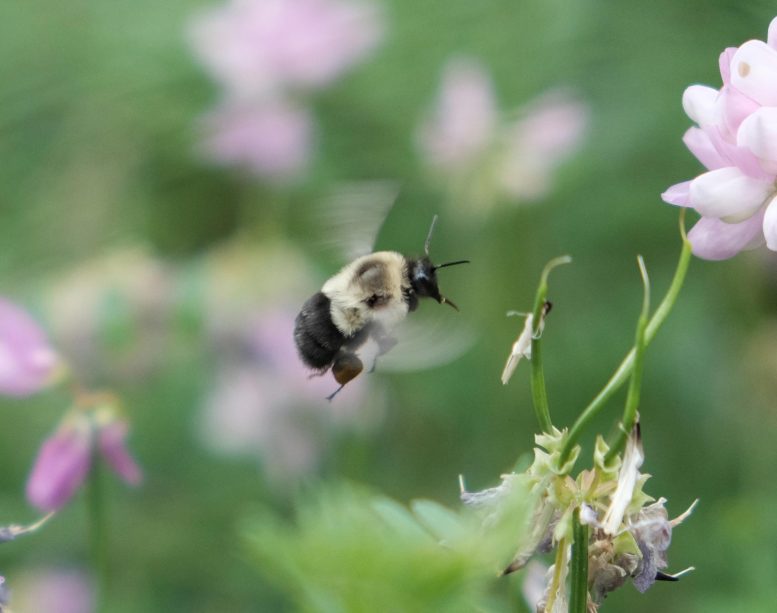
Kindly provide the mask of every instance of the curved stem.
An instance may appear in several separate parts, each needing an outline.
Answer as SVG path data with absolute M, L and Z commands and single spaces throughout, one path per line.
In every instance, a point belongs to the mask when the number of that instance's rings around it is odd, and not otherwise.
M 544 267 L 536 295 L 532 315 L 533 325 L 531 347 L 531 364 L 532 368 L 531 387 L 534 408 L 541 430 L 547 433 L 552 432 L 552 422 L 550 416 L 545 382 L 541 348 L 541 338 L 544 320 L 546 314 L 549 307 L 547 300 L 549 274 L 554 268 L 571 262 L 571 258 L 567 256 L 560 256 L 552 260 Z
M 642 310 L 638 322 L 635 341 L 635 357 L 621 426 L 605 457 L 605 465 L 622 452 L 625 447 L 627 439 L 637 420 L 637 412 L 640 396 L 644 359 L 646 345 L 645 338 L 648 321 L 650 304 L 650 288 L 649 279 L 641 255 L 638 259 L 644 289 Z
M 586 427 L 624 383 L 632 372 L 637 352 L 632 348 L 605 386 L 589 404 L 573 424 L 559 458 L 559 466 L 563 465 Z M 691 246 L 687 239 L 684 227 L 684 209 L 680 216 L 680 229 L 683 243 L 675 273 L 666 295 L 648 323 L 645 330 L 645 346 L 649 345 L 673 308 L 685 279 L 691 257 Z
M 573 519 L 573 539 L 571 565 L 571 575 L 570 582 L 571 588 L 569 613 L 586 613 L 588 596 L 588 550 L 589 530 L 588 526 L 581 523 L 579 517 L 580 511 L 579 507 L 574 510 Z

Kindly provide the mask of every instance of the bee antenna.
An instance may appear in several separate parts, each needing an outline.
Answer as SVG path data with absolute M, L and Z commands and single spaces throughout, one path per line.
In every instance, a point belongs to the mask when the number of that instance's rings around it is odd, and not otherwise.
M 434 266 L 433 269 L 436 270 L 445 267 L 462 264 L 470 263 L 470 260 L 460 260 L 456 261 L 448 262 L 438 265 Z
M 430 244 L 434 229 L 438 219 L 438 215 L 436 213 L 432 220 L 430 227 L 424 246 L 425 255 L 428 256 L 429 254 Z

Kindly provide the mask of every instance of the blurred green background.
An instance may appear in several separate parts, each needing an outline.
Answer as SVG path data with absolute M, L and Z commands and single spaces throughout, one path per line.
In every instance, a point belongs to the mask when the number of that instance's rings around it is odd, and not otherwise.
M 286 515 L 309 481 L 345 479 L 364 483 L 403 502 L 420 496 L 455 506 L 460 472 L 472 490 L 492 485 L 531 446 L 536 429 L 525 367 L 504 387 L 498 381 L 505 357 L 522 324 L 504 311 L 529 309 L 540 270 L 549 258 L 569 252 L 575 263 L 553 273 L 550 296 L 555 306 L 543 336 L 552 417 L 558 426 L 569 425 L 609 376 L 631 343 L 642 294 L 634 257 L 644 255 L 657 297 L 667 288 L 679 249 L 675 209 L 659 201 L 665 188 L 701 171 L 680 140 L 689 123 L 680 105 L 682 90 L 692 82 L 719 86 L 718 53 L 751 38 L 763 38 L 777 7 L 767 2 L 503 0 L 387 0 L 387 36 L 374 55 L 310 101 L 318 123 L 316 155 L 310 173 L 294 186 L 276 189 L 236 172 L 207 165 L 196 153 L 198 119 L 214 104 L 218 90 L 194 59 L 185 37 L 187 22 L 206 2 L 5 0 L 0 8 L 0 293 L 28 306 L 69 342 L 84 381 L 119 392 L 133 421 L 132 447 L 146 471 L 146 483 L 135 492 L 111 482 L 112 612 L 289 611 L 293 606 L 254 568 L 237 528 L 240 520 L 267 505 Z M 263 270 L 268 250 L 282 241 L 305 266 L 290 267 L 283 290 L 298 299 L 317 290 L 339 264 L 317 248 L 311 216 L 317 202 L 340 182 L 389 178 L 401 184 L 400 196 L 379 237 L 380 248 L 418 251 L 433 213 L 442 215 L 433 250 L 438 259 L 472 258 L 472 265 L 446 272 L 442 284 L 478 337 L 472 350 L 447 366 L 408 374 L 373 373 L 363 410 L 373 416 L 363 428 L 330 428 L 326 408 L 305 423 L 312 428 L 320 454 L 302 479 L 268 478 L 267 459 L 216 454 L 201 442 L 201 413 L 230 347 L 212 313 L 234 299 L 244 308 L 269 304 L 280 291 Z M 777 459 L 777 258 L 762 249 L 719 264 L 694 260 L 677 307 L 648 351 L 641 410 L 649 494 L 666 497 L 672 515 L 701 498 L 696 514 L 674 534 L 669 569 L 698 568 L 679 584 L 658 584 L 642 596 L 629 585 L 610 596 L 605 611 L 772 611 L 777 597 L 777 492 L 773 477 Z M 456 211 L 420 166 L 413 133 L 435 97 L 445 61 L 457 53 L 476 57 L 491 71 L 503 110 L 514 108 L 554 85 L 571 85 L 591 107 L 590 127 L 580 152 L 562 167 L 550 195 L 529 206 L 499 206 L 476 224 Z M 38 447 L 70 403 L 65 390 L 54 390 L 27 400 L 0 399 L 0 524 L 34 519 L 22 491 Z M 89 553 L 83 501 L 79 497 L 38 534 L 0 547 L 0 571 L 10 582 L 40 568 L 86 568 Z M 61 284 L 77 276 L 69 291 L 92 306 L 62 311 Z M 144 265 L 118 259 L 108 271 L 93 272 L 124 250 L 141 252 Z M 164 271 L 151 283 L 131 281 L 149 260 Z M 607 434 L 621 408 L 621 394 L 597 424 Z M 228 282 L 218 282 L 224 253 L 233 253 Z M 578 467 L 590 463 L 591 431 Z M 68 336 L 68 323 L 81 316 L 83 329 Z M 151 307 L 164 310 L 164 317 L 142 315 Z

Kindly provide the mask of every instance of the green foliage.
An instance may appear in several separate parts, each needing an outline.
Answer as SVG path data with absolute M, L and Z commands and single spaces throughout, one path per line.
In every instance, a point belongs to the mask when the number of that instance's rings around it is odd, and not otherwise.
M 507 610 L 489 595 L 496 581 L 507 581 L 498 577 L 497 569 L 515 549 L 526 529 L 526 513 L 530 497 L 526 488 L 514 487 L 504 501 L 504 514 L 495 521 L 488 521 L 466 506 L 455 511 L 428 500 L 414 500 L 410 510 L 393 500 L 349 485 L 325 487 L 299 501 L 295 525 L 287 525 L 269 512 L 259 514 L 244 523 L 249 545 L 263 573 L 291 596 L 302 610 L 332 613 L 382 610 L 393 611 L 440 611 Z

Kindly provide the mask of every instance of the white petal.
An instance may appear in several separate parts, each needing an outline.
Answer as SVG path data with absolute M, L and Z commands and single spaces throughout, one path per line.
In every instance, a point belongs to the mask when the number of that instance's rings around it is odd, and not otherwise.
M 742 93 L 763 105 L 777 105 L 777 51 L 761 41 L 752 40 L 745 43 L 739 47 L 732 60 L 731 73 L 731 83 Z
M 618 531 L 626 511 L 631 501 L 639 475 L 639 470 L 644 460 L 644 455 L 637 427 L 628 438 L 627 444 L 618 478 L 617 487 L 612 496 L 610 505 L 603 520 L 603 529 L 607 534 L 615 535 Z
M 771 48 L 777 49 L 777 16 L 771 22 L 769 26 L 768 32 L 767 43 Z
M 742 122 L 737 133 L 737 144 L 746 148 L 761 160 L 766 170 L 777 172 L 777 107 L 761 107 Z
M 501 378 L 502 383 L 506 385 L 514 372 L 519 361 L 524 357 L 531 359 L 531 345 L 533 329 L 533 317 L 530 313 L 526 318 L 523 330 L 513 345 L 511 351 L 504 368 Z
M 690 198 L 691 204 L 702 216 L 718 218 L 729 223 L 735 223 L 749 218 L 760 209 L 774 188 L 769 182 L 751 178 L 743 174 L 737 167 L 727 167 L 702 174 L 691 182 L 690 189 Z
M 773 198 L 766 210 L 763 222 L 763 230 L 767 246 L 771 251 L 777 251 L 777 198 Z
M 691 85 L 684 91 L 682 101 L 683 107 L 688 117 L 701 126 L 711 125 L 714 120 L 714 107 L 718 94 L 718 90 L 707 86 L 699 85 Z

